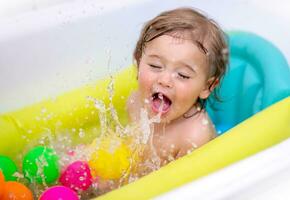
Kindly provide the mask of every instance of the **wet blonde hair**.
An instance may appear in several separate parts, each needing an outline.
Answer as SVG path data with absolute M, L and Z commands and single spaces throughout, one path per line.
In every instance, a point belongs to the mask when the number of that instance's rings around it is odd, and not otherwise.
M 190 8 L 180 8 L 176 9 L 163 12 L 157 16 L 146 23 L 142 30 L 134 51 L 134 58 L 138 67 L 142 56 L 146 47 L 147 43 L 162 35 L 170 35 L 174 37 L 179 37 L 184 38 L 185 33 L 189 33 L 191 39 L 197 46 L 206 56 L 208 65 L 210 68 L 210 72 L 209 76 L 214 78 L 213 84 L 217 80 L 221 80 L 224 75 L 226 71 L 228 60 L 228 49 L 225 34 L 215 21 L 207 17 L 200 12 L 194 9 Z M 214 95 L 218 101 L 220 100 L 218 96 L 216 91 L 214 91 Z

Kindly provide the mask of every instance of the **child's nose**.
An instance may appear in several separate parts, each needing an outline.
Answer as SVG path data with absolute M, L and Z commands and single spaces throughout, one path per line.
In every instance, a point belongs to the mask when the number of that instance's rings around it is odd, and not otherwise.
M 172 78 L 172 74 L 168 72 L 163 72 L 158 78 L 158 84 L 163 85 L 161 86 L 171 88 L 173 85 Z

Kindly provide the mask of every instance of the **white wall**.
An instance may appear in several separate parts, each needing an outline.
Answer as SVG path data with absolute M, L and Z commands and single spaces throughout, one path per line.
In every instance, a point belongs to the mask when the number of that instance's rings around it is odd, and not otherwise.
M 39 1 L 32 0 L 12 0 L 0 3 L 0 113 L 16 109 L 85 84 L 105 75 L 110 67 L 112 71 L 130 64 L 132 60 L 131 54 L 143 23 L 163 10 L 183 6 L 191 6 L 201 9 L 221 24 L 225 30 L 242 30 L 254 32 L 273 42 L 285 55 L 290 64 L 290 12 L 286 11 L 290 7 L 290 3 L 286 0 L 239 0 L 233 1 L 221 0 L 217 1 L 213 0 L 144 0 L 140 1 L 130 0 L 46 0 Z

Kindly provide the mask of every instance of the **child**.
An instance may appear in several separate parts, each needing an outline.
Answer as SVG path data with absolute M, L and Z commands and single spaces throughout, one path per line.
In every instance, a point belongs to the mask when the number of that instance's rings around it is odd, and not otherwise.
M 144 26 L 134 52 L 134 57 L 138 71 L 138 90 L 133 93 L 128 99 L 127 106 L 129 117 L 132 122 L 136 122 L 140 120 L 140 110 L 143 108 L 147 110 L 150 118 L 160 114 L 160 123 L 155 123 L 151 125 L 152 136 L 151 140 L 153 149 L 155 153 L 160 159 L 161 166 L 186 154 L 192 150 L 201 146 L 216 137 L 216 133 L 214 127 L 205 110 L 205 103 L 210 94 L 216 87 L 226 71 L 227 61 L 227 46 L 224 33 L 216 23 L 199 12 L 190 8 L 180 8 L 164 12 L 151 20 Z M 145 154 L 149 154 L 152 149 L 148 148 Z

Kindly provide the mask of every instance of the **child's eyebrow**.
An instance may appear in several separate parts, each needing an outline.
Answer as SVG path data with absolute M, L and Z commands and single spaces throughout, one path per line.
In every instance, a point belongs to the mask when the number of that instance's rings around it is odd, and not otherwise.
M 153 58 L 163 59 L 161 56 L 154 54 L 150 54 L 146 56 Z
M 186 63 L 182 62 L 179 63 L 192 71 L 192 72 L 196 73 L 196 70 L 190 65 Z

